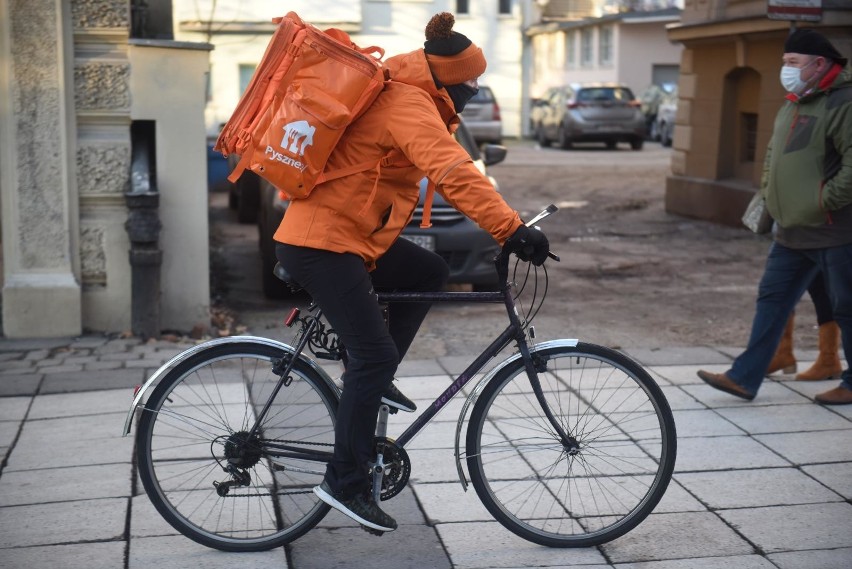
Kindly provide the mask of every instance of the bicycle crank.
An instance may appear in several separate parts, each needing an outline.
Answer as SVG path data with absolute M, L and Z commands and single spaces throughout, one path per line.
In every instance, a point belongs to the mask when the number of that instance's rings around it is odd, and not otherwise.
M 385 501 L 395 496 L 404 489 L 409 479 L 411 468 L 410 460 L 405 449 L 397 445 L 392 439 L 376 437 L 373 442 L 376 456 L 382 458 L 379 462 L 382 468 L 380 500 Z M 379 466 L 374 463 L 373 468 Z

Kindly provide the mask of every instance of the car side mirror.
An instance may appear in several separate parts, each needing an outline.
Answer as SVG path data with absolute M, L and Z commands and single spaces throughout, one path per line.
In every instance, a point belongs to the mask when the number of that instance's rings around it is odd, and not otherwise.
M 507 154 L 507 149 L 505 146 L 492 144 L 485 144 L 482 148 L 482 155 L 485 166 L 491 166 L 504 161 Z

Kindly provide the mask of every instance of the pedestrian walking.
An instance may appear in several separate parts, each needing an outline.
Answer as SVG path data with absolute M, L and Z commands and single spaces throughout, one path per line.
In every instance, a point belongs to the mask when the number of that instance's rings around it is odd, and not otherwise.
M 814 397 L 821 404 L 852 404 L 852 371 L 848 368 L 852 357 L 852 76 L 845 57 L 821 34 L 811 29 L 798 29 L 789 35 L 784 46 L 780 79 L 788 94 L 776 118 L 772 136 L 767 150 L 760 192 L 775 223 L 775 232 L 759 287 L 755 316 L 746 350 L 736 358 L 730 370 L 720 374 L 699 370 L 698 376 L 712 387 L 751 401 L 761 386 L 786 324 L 799 299 L 818 273 L 822 272 L 835 321 L 840 328 L 847 369 L 842 373 L 840 385 Z

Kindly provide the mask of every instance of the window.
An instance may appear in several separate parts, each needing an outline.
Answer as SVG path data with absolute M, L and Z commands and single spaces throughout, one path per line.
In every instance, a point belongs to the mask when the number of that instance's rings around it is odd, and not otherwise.
M 469 14 L 469 4 L 468 0 L 456 0 L 456 14 Z
M 588 28 L 582 30 L 581 35 L 581 65 L 585 67 L 590 67 L 593 63 L 593 30 Z
M 612 54 L 613 48 L 612 43 L 613 31 L 611 26 L 601 27 L 599 31 L 598 47 L 599 57 L 599 65 L 604 66 L 608 66 L 612 64 Z
M 256 64 L 239 64 L 239 94 L 242 95 L 247 88 L 250 82 L 256 68 Z
M 568 67 L 572 68 L 576 66 L 576 48 L 575 44 L 576 40 L 576 31 L 568 31 L 565 35 L 565 60 Z
M 498 0 L 498 14 L 504 15 L 511 14 L 512 10 L 512 0 Z

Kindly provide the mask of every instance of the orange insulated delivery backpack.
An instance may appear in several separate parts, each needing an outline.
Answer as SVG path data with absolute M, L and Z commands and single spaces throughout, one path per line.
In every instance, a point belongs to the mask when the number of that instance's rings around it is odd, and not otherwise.
M 214 149 L 227 156 L 234 153 L 241 157 L 228 179 L 234 183 L 247 168 L 270 182 L 290 199 L 305 198 L 319 183 L 375 167 L 374 163 L 354 166 L 343 171 L 324 172 L 326 162 L 348 125 L 361 115 L 384 87 L 384 75 L 381 60 L 385 52 L 378 47 L 358 48 L 346 33 L 338 29 L 321 30 L 302 21 L 293 11 L 274 21 L 278 26 L 255 73 L 232 116 L 223 128 Z

